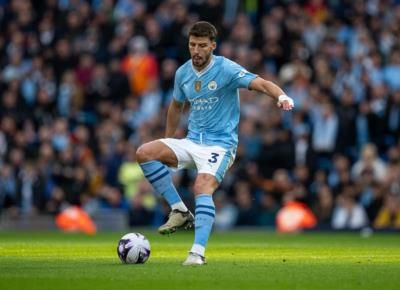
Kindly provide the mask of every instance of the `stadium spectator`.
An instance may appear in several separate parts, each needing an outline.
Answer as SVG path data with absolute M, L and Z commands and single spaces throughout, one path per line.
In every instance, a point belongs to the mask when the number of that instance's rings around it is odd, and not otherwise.
M 158 66 L 156 61 L 154 57 L 148 51 L 148 42 L 145 37 L 141 36 L 134 36 L 129 42 L 129 54 L 123 59 L 122 64 L 122 68 L 124 72 L 128 75 L 130 81 L 130 85 L 132 93 L 136 96 L 141 97 L 157 84 L 158 74 Z
M 315 106 L 312 114 L 312 122 L 314 126 L 312 138 L 312 144 L 317 156 L 317 163 L 320 168 L 327 170 L 332 166 L 331 161 L 335 148 L 337 140 L 338 128 L 338 118 L 336 113 L 331 103 L 323 103 Z
M 218 230 L 227 230 L 231 229 L 235 226 L 237 219 L 238 213 L 238 209 L 236 205 L 230 201 L 230 199 L 225 192 L 221 191 L 217 191 L 214 198 L 215 202 L 216 211 L 215 220 L 215 228 Z
M 391 193 L 386 196 L 384 204 L 379 211 L 377 216 L 373 224 L 374 228 L 379 229 L 400 229 L 400 195 L 397 193 Z
M 361 229 L 369 224 L 368 218 L 365 209 L 355 200 L 356 192 L 355 186 L 350 185 L 346 185 L 341 192 L 337 197 L 336 205 L 333 212 L 332 221 L 332 227 L 335 229 Z
M 236 221 L 236 225 L 245 226 L 252 226 L 257 225 L 258 208 L 256 204 L 255 205 L 254 193 L 252 193 L 250 183 L 243 181 L 236 183 L 234 191 L 235 191 L 235 199 L 238 210 L 238 215 Z
M 377 156 L 377 150 L 375 144 L 366 144 L 362 149 L 361 155 L 360 159 L 356 161 L 351 170 L 352 177 L 356 180 L 360 178 L 363 171 L 366 170 L 371 170 L 373 177 L 381 181 L 385 180 L 386 174 L 386 166 L 384 162 Z
M 273 227 L 275 226 L 276 216 L 280 207 L 277 201 L 272 195 L 265 192 L 264 191 L 261 195 L 259 202 L 258 218 L 258 222 L 257 225 L 264 226 Z
M 331 225 L 332 216 L 334 204 L 334 199 L 333 194 L 331 190 L 327 185 L 323 185 L 317 193 L 317 197 L 313 204 L 312 209 L 315 214 L 317 221 L 318 228 L 323 229 L 329 229 Z

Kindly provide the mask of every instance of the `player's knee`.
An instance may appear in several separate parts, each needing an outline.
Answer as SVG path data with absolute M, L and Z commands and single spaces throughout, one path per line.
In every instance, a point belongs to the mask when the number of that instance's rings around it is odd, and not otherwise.
M 195 194 L 195 195 L 202 194 L 211 194 L 216 190 L 210 184 L 198 183 L 197 182 L 194 186 L 193 190 Z
M 147 144 L 143 144 L 137 149 L 136 154 L 136 158 L 138 163 L 141 163 L 146 162 L 152 160 L 151 157 L 151 153 L 149 149 L 148 148 Z
M 210 176 L 209 178 L 198 178 L 195 183 L 193 189 L 193 190 L 196 195 L 201 194 L 207 193 L 208 194 L 212 194 L 216 189 L 218 185 L 214 177 Z

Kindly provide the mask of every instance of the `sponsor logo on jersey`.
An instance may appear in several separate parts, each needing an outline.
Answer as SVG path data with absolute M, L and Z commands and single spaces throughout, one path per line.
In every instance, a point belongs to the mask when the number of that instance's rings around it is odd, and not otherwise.
M 192 110 L 197 110 L 195 111 L 204 110 L 211 110 L 213 106 L 213 104 L 217 103 L 219 100 L 219 98 L 217 97 L 211 97 L 209 98 L 202 98 L 194 99 L 190 100 Z

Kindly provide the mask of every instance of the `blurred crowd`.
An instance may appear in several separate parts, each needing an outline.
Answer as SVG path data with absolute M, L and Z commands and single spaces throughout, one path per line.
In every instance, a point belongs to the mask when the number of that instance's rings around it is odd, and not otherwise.
M 214 197 L 217 209 L 216 228 L 227 229 L 236 226 L 274 226 L 277 212 L 290 200 L 304 202 L 317 217 L 318 228 L 353 229 L 368 227 L 379 229 L 400 229 L 400 3 L 396 0 L 324 0 L 295 1 L 287 0 L 146 0 L 0 0 L 0 212 L 13 216 L 57 213 L 70 205 L 80 205 L 90 213 L 120 209 L 127 213 L 130 225 L 158 225 L 163 222 L 169 210 L 164 203 L 159 203 L 135 160 L 135 149 L 144 142 L 163 137 L 166 118 L 166 110 L 171 99 L 176 68 L 189 58 L 187 47 L 187 33 L 190 26 L 198 20 L 210 21 L 218 28 L 219 35 L 216 53 L 232 59 L 251 71 L 280 85 L 295 102 L 295 111 L 283 114 L 269 97 L 245 90 L 241 92 L 242 117 L 239 130 L 239 146 L 236 160 Z M 175 184 L 185 202 L 193 208 L 192 185 L 196 172 L 186 170 L 174 173 Z M 177 137 L 185 136 L 186 124 L 183 119 Z

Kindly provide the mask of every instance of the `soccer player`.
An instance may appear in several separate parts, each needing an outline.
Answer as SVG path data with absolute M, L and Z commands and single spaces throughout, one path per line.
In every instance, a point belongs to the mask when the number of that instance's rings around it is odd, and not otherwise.
M 165 138 L 146 143 L 140 146 L 137 151 L 137 159 L 146 177 L 157 193 L 164 197 L 172 209 L 167 222 L 158 228 L 161 234 L 169 234 L 174 232 L 179 228 L 190 228 L 194 222 L 195 228 L 194 243 L 183 265 L 202 265 L 206 263 L 205 256 L 205 248 L 213 225 L 215 214 L 215 208 L 212 196 L 235 157 L 238 140 L 238 126 L 240 115 L 239 88 L 246 88 L 260 92 L 276 99 L 278 107 L 284 110 L 292 110 L 294 101 L 289 97 L 275 84 L 249 72 L 236 63 L 224 57 L 214 55 L 217 32 L 214 26 L 207 22 L 201 21 L 194 24 L 189 31 L 189 47 L 191 58 L 176 71 L 173 98 L 168 110 Z M 172 182 L 171 174 L 166 166 L 177 169 L 196 167 L 198 172 L 193 189 L 195 197 L 195 218 L 182 201 Z M 174 135 L 179 123 L 183 108 L 187 101 L 190 105 L 187 136 L 183 139 L 175 139 Z

